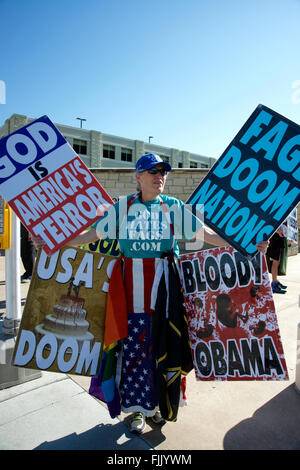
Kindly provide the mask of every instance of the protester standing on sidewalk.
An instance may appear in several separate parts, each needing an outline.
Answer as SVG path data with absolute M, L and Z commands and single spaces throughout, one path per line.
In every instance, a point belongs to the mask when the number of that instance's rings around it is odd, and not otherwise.
M 128 337 L 123 340 L 118 361 L 116 378 L 119 392 L 122 411 L 132 414 L 130 431 L 141 434 L 145 428 L 145 417 L 150 417 L 157 423 L 161 423 L 165 420 L 176 421 L 180 396 L 181 374 L 187 374 L 193 367 L 180 282 L 175 260 L 179 255 L 177 240 L 182 233 L 182 238 L 191 238 L 190 225 L 194 226 L 194 235 L 212 245 L 219 246 L 228 245 L 225 241 L 189 212 L 189 227 L 184 226 L 185 217 L 178 217 L 178 221 L 176 215 L 185 215 L 186 208 L 181 200 L 162 195 L 171 165 L 154 154 L 145 154 L 136 163 L 136 178 L 138 185 L 138 192 L 119 201 L 109 209 L 92 230 L 87 231 L 74 238 L 69 244 L 75 246 L 90 243 L 103 236 L 114 224 L 123 260 L 124 283 L 127 297 L 128 325 Z M 257 246 L 260 251 L 266 252 L 267 242 L 262 242 Z M 175 367 L 169 365 L 173 359 Z

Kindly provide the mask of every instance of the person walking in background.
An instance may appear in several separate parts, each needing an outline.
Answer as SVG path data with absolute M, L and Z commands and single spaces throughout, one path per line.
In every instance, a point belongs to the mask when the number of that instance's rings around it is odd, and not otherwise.
M 30 282 L 32 275 L 35 259 L 36 254 L 36 250 L 34 244 L 29 237 L 29 233 L 23 224 L 21 222 L 21 257 L 22 261 L 25 271 L 21 276 L 21 282 L 24 283 Z
M 282 229 L 280 227 L 272 236 L 269 241 L 269 246 L 266 254 L 269 258 L 271 263 L 271 269 L 272 281 L 271 285 L 273 293 L 285 294 L 286 292 L 287 286 L 283 285 L 278 279 L 278 275 L 280 263 L 284 246 L 284 240 L 285 240 Z

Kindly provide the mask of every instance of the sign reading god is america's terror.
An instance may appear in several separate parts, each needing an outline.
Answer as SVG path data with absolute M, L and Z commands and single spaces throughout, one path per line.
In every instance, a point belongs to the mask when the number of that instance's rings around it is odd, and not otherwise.
M 250 259 L 242 255 L 231 247 L 224 247 L 183 255 L 180 260 L 180 266 L 189 330 L 190 341 L 192 349 L 195 372 L 197 380 L 289 380 L 269 279 L 265 258 L 261 253 Z
M 13 365 L 20 367 L 91 376 L 97 375 L 102 354 L 104 334 L 106 305 L 109 281 L 116 258 L 98 253 L 92 253 L 82 250 L 68 247 L 58 251 L 49 258 L 43 250 L 38 255 L 24 310 L 13 356 Z
M 259 105 L 218 160 L 187 201 L 188 204 L 197 205 L 198 210 L 204 212 L 204 222 L 245 256 L 253 257 L 257 253 L 256 244 L 261 241 L 269 239 L 300 200 L 300 126 L 262 105 Z
M 33 236 L 40 236 L 45 242 L 44 250 L 48 254 L 52 254 L 85 229 L 89 227 L 99 218 L 96 212 L 97 208 L 114 203 L 69 144 L 47 116 L 44 116 L 0 140 L 0 193 L 12 208 Z

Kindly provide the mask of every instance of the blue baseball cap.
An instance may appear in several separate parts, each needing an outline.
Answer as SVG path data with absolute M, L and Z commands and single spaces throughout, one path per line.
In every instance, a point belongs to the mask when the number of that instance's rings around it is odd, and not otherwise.
M 160 163 L 162 163 L 167 171 L 171 171 L 172 169 L 171 165 L 167 162 L 162 159 L 159 155 L 151 153 L 147 153 L 140 157 L 136 164 L 136 172 L 141 172 L 152 168 L 156 165 Z

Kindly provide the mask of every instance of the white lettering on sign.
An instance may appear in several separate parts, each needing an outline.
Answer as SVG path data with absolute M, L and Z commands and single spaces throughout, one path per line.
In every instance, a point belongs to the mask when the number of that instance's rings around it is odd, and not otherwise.
M 72 370 L 76 364 L 76 374 L 81 374 L 84 367 L 86 376 L 89 368 L 91 377 L 96 374 L 102 346 L 101 342 L 95 342 L 91 351 L 90 349 L 91 345 L 89 340 L 84 340 L 80 353 L 77 338 L 69 338 L 64 340 L 59 347 L 57 339 L 54 334 L 50 333 L 43 336 L 38 343 L 35 334 L 28 330 L 22 330 L 20 336 L 17 349 L 14 360 L 14 366 L 26 366 L 34 358 L 38 368 L 42 370 L 47 370 L 54 362 L 56 358 L 59 371 L 66 373 Z M 67 348 L 70 353 L 68 360 L 64 359 Z M 50 352 L 45 358 L 43 353 L 46 347 Z
M 6 139 L 6 154 L 0 157 L 0 178 L 7 178 L 14 174 L 16 167 L 15 162 L 26 166 L 31 163 L 33 163 L 37 156 L 38 152 L 38 147 L 45 153 L 53 149 L 57 143 L 57 136 L 52 127 L 45 123 L 41 122 L 36 122 L 26 128 L 31 137 L 18 133 L 13 134 Z
M 60 265 L 55 280 L 61 284 L 68 283 L 73 275 L 74 279 L 73 285 L 79 285 L 82 281 L 86 288 L 93 288 L 93 282 L 94 264 L 96 264 L 96 269 L 100 271 L 102 269 L 104 257 L 100 259 L 90 252 L 85 252 L 79 265 L 75 272 L 70 261 L 75 261 L 77 256 L 81 252 L 73 248 L 68 248 L 64 250 L 60 259 Z M 37 274 L 40 279 L 47 280 L 51 279 L 54 275 L 58 264 L 60 251 L 58 251 L 48 258 L 47 254 L 42 250 L 37 266 Z M 115 259 L 109 262 L 106 267 L 107 278 L 110 279 L 113 267 L 116 261 Z M 108 282 L 105 281 L 101 287 L 104 292 L 108 292 Z

